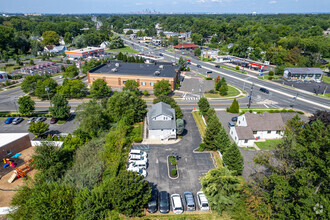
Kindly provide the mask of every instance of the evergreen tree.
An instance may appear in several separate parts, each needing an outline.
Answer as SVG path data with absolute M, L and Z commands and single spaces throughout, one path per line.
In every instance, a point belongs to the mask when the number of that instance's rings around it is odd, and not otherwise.
M 222 96 L 228 95 L 228 88 L 227 84 L 223 84 L 222 82 L 220 89 L 219 90 L 219 94 Z
M 241 175 L 243 170 L 243 164 L 244 166 L 243 158 L 239 149 L 236 143 L 232 143 L 230 147 L 227 149 L 223 155 L 223 161 L 227 166 L 229 170 L 234 171 L 236 175 Z
M 231 142 L 226 131 L 224 127 L 222 126 L 220 129 L 219 133 L 216 135 L 215 140 L 215 144 L 216 146 L 220 151 L 223 155 L 225 153 L 227 149 L 231 146 Z
M 122 52 L 119 52 L 118 56 L 117 57 L 118 60 L 123 60 L 123 56 Z
M 220 130 L 221 126 L 221 124 L 218 119 L 216 115 L 213 115 L 208 121 L 206 130 L 204 139 L 204 143 L 208 146 L 206 148 L 210 150 L 216 150 L 217 146 L 215 144 L 215 139 Z
M 237 98 L 235 98 L 232 103 L 228 110 L 230 113 L 239 113 L 239 105 L 237 100 L 235 99 Z
M 210 107 L 209 103 L 207 99 L 208 98 L 203 97 L 202 96 L 198 102 L 198 106 L 200 111 L 202 115 L 205 115 L 209 109 Z

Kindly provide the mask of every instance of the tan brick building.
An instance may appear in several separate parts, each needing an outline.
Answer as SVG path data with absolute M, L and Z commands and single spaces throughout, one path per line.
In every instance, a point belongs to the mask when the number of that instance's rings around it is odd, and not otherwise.
M 113 88 L 120 88 L 124 87 L 127 80 L 134 80 L 139 83 L 139 90 L 152 90 L 155 83 L 164 79 L 169 81 L 172 86 L 172 90 L 174 90 L 176 83 L 178 79 L 180 66 L 178 65 L 173 66 L 171 63 L 156 63 L 151 64 L 139 63 L 126 63 L 115 61 L 110 62 L 99 66 L 94 68 L 87 72 L 88 80 L 89 84 L 98 79 L 103 79 L 107 84 Z

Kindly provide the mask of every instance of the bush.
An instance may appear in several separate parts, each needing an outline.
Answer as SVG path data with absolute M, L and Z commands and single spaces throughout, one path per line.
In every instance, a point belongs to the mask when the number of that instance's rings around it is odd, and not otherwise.
M 269 75 L 268 80 L 273 80 L 273 78 L 274 77 L 270 76 Z
M 296 112 L 292 109 L 288 109 L 290 110 L 287 110 L 287 112 Z
M 211 77 L 207 77 L 204 79 L 209 80 L 213 80 L 213 78 Z
M 213 90 L 209 90 L 209 93 L 213 93 L 212 94 L 216 92 Z
M 236 66 L 235 69 L 238 70 L 239 70 L 239 66 Z
M 305 113 L 301 111 L 297 111 L 298 114 L 303 114 Z
M 173 166 L 177 165 L 177 162 L 175 158 L 173 157 L 175 156 L 171 156 L 170 155 L 169 160 L 172 166 L 173 164 Z
M 206 144 L 205 143 L 201 143 L 198 148 L 198 151 L 202 152 L 202 150 L 203 152 L 206 147 Z
M 142 94 L 146 96 L 149 95 L 149 92 L 146 90 L 145 90 L 141 93 L 144 93 Z
M 134 143 L 135 142 L 139 143 L 142 142 L 142 138 L 140 137 L 135 137 L 134 139 Z
M 171 174 L 172 176 L 176 176 L 177 174 L 177 168 L 176 170 L 175 168 L 171 170 Z
M 269 71 L 268 75 L 270 76 L 274 76 L 274 72 L 273 71 Z

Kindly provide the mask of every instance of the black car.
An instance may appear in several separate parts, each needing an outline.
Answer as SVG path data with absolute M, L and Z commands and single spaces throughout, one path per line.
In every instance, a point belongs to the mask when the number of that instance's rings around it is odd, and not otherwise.
M 238 118 L 239 117 L 232 117 L 232 119 L 230 119 L 234 122 L 237 122 Z
M 160 52 L 159 56 L 163 56 L 162 52 L 161 54 Z
M 215 65 L 216 68 L 220 68 L 220 65 Z
M 150 213 L 155 213 L 158 209 L 158 193 L 157 189 L 153 188 L 151 193 L 151 197 L 149 202 L 148 204 L 147 211 Z
M 165 191 L 161 191 L 160 193 L 159 200 L 159 209 L 160 213 L 168 213 L 170 208 L 169 198 L 169 194 Z
M 202 68 L 200 64 L 197 64 L 198 69 L 199 68 Z
M 264 88 L 260 88 L 260 91 L 264 93 L 269 94 L 269 90 L 268 90 Z

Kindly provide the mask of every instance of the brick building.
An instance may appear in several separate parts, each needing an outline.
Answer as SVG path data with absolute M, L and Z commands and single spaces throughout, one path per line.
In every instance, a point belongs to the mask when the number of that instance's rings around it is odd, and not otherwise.
M 108 86 L 115 88 L 122 88 L 127 80 L 134 80 L 138 82 L 140 86 L 139 87 L 140 90 L 152 90 L 155 83 L 164 79 L 169 81 L 172 87 L 172 91 L 174 89 L 180 73 L 180 66 L 175 64 L 175 66 L 170 63 L 161 62 L 149 64 L 143 63 L 125 63 L 118 61 L 111 61 L 111 62 L 104 64 L 94 68 L 87 72 L 88 80 L 89 84 L 98 79 L 102 79 L 106 82 Z
M 2 158 L 10 157 L 14 155 L 19 152 L 23 151 L 25 149 L 31 147 L 31 143 L 30 138 L 28 133 L 0 133 L 0 159 L 2 162 Z

